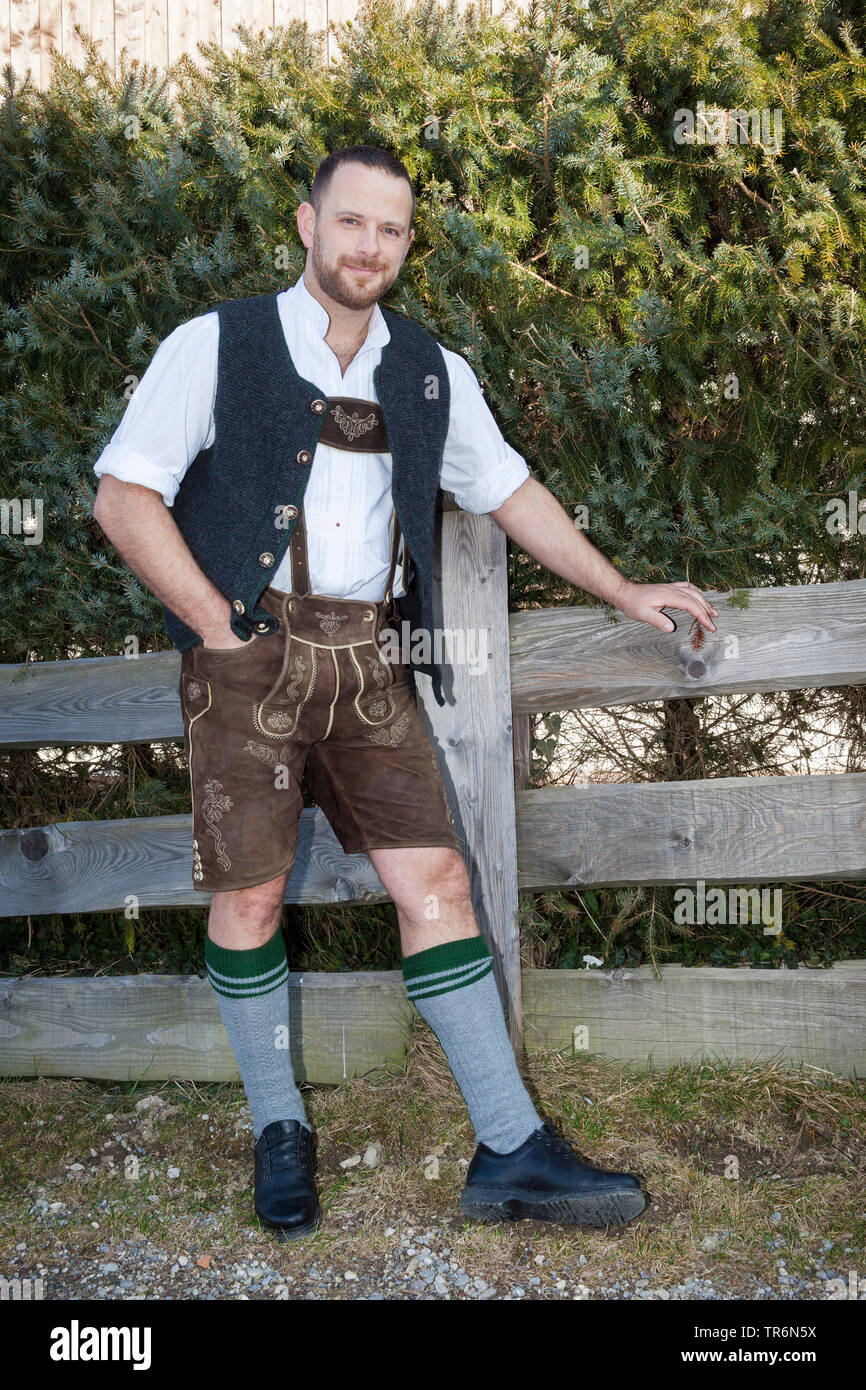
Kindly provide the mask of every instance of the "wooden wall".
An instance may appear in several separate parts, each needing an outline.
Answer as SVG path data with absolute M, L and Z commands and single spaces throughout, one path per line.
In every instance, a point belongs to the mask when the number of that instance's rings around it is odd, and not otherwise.
M 126 48 L 128 56 L 161 68 L 176 62 L 185 52 L 197 59 L 197 42 L 217 42 L 226 52 L 241 46 L 236 27 L 241 23 L 253 29 L 267 29 L 303 19 L 313 31 L 327 30 L 330 24 L 338 26 L 353 18 L 357 8 L 356 0 L 0 0 L 0 49 L 3 67 L 11 61 L 15 75 L 22 79 L 29 67 L 35 86 L 47 87 L 52 63 L 51 45 L 81 67 L 85 52 L 73 29 L 76 22 L 90 35 L 114 72 L 119 73 L 121 49 Z M 500 13 L 504 7 L 504 0 L 479 0 L 488 13 Z M 334 34 L 329 35 L 329 57 L 337 62 L 340 48 Z M 459 10 L 465 9 L 471 0 L 457 0 Z M 521 8 L 525 0 L 519 0 L 514 9 Z

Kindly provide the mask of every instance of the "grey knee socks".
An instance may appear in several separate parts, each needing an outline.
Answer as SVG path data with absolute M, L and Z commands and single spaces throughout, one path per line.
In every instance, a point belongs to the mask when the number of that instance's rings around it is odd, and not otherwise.
M 485 941 L 480 936 L 450 941 L 403 958 L 403 973 L 409 998 L 437 1036 L 469 1110 L 477 1141 L 499 1153 L 509 1153 L 521 1145 L 543 1122 L 536 1111 L 521 1078 L 506 1026 L 504 1013 L 493 972 L 493 959 Z
M 206 936 L 205 955 L 208 977 L 217 995 L 221 1014 L 240 1073 L 253 1118 L 254 1139 L 258 1140 L 263 1129 L 274 1120 L 294 1119 L 310 1128 L 301 1096 L 294 1079 L 288 1041 L 289 1014 L 288 1003 L 288 965 L 282 933 L 279 928 L 263 946 L 238 950 L 221 947 Z

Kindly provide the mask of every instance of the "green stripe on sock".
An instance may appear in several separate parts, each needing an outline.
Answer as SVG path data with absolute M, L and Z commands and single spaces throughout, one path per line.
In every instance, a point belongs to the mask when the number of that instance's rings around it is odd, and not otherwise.
M 458 975 L 449 974 L 417 984 L 407 983 L 407 994 L 411 1001 L 421 998 L 428 998 L 462 988 L 482 978 L 493 970 L 492 956 L 487 962 L 481 961 L 463 971 Z
M 481 935 L 442 943 L 426 950 L 403 957 L 402 964 L 404 979 L 412 979 L 420 975 L 464 965 L 490 955 L 490 951 L 484 939 Z
M 288 966 L 285 965 L 274 972 L 270 972 L 259 980 L 247 982 L 229 982 L 215 976 L 213 972 L 208 971 L 208 978 L 213 988 L 219 993 L 232 998 L 247 998 L 267 993 L 286 982 L 289 974 Z
M 208 977 L 213 987 L 222 994 L 234 997 L 246 997 L 266 993 L 284 983 L 288 975 L 287 961 L 282 931 L 278 928 L 272 937 L 261 946 L 247 949 L 233 950 L 219 946 L 206 935 L 205 956 Z
M 402 969 L 409 998 L 458 989 L 484 974 L 493 967 L 492 955 L 483 937 L 477 936 L 447 942 L 403 958 Z

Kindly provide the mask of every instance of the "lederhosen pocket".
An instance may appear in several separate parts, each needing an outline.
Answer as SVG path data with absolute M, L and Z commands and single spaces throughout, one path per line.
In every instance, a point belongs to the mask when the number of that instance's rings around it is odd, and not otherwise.
M 358 688 L 353 701 L 354 709 L 363 723 L 375 727 L 388 722 L 397 712 L 398 708 L 394 698 L 395 670 L 373 640 L 352 645 L 349 650 L 353 665 L 358 677 Z
M 295 733 L 305 706 L 312 696 L 315 688 L 318 662 L 315 646 L 298 637 L 291 629 L 291 622 L 287 615 L 287 626 L 283 662 L 279 675 L 263 699 L 255 704 L 254 721 L 257 729 L 266 737 L 280 739 L 290 737 Z

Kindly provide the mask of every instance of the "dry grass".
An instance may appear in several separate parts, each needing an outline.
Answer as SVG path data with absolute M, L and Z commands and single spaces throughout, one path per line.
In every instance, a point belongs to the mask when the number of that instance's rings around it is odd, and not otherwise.
M 450 1223 L 453 1254 L 468 1271 L 500 1283 L 535 1271 L 538 1254 L 551 1263 L 587 1259 L 580 1276 L 589 1286 L 646 1273 L 652 1284 L 669 1285 L 698 1274 L 722 1278 L 729 1289 L 748 1274 L 775 1284 L 779 1258 L 791 1274 L 809 1274 L 819 1252 L 834 1268 L 862 1268 L 866 1211 L 863 1085 L 813 1068 L 787 1070 L 775 1065 L 677 1066 L 664 1073 L 636 1073 L 602 1059 L 533 1054 L 523 1070 L 539 1112 L 551 1114 L 589 1162 L 640 1173 L 650 1200 L 643 1215 L 629 1226 L 606 1231 L 558 1228 L 539 1223 L 487 1226 L 463 1221 L 456 1206 L 475 1142 L 467 1112 L 436 1040 L 421 1020 L 413 1020 L 412 1045 L 405 1074 L 379 1074 L 332 1088 L 305 1089 L 305 1103 L 318 1134 L 319 1180 L 325 1220 L 317 1236 L 279 1251 L 280 1266 L 299 1280 L 312 1265 L 374 1270 L 395 1244 L 385 1230 Z M 144 1089 L 71 1079 L 2 1080 L 0 1273 L 17 1245 L 26 1241 L 28 1257 L 50 1261 L 58 1239 L 83 1262 L 97 1258 L 97 1244 L 144 1234 L 168 1252 L 224 1262 L 252 1255 L 274 1259 L 274 1240 L 253 1226 L 251 1132 L 243 1095 L 236 1086 L 174 1082 Z M 68 1204 L 62 1229 L 28 1212 L 39 1195 Z M 342 1169 L 340 1163 L 377 1139 L 384 1149 L 380 1166 Z M 137 1100 L 157 1093 L 175 1109 L 159 1120 L 134 1109 Z M 700 1250 L 703 1238 L 722 1229 L 730 1233 L 716 1251 Z M 139 1159 L 139 1181 L 123 1177 L 127 1151 Z M 425 1178 L 425 1158 L 438 1151 L 439 1180 Z M 727 1177 L 734 1156 L 740 1177 Z M 68 1173 L 72 1163 L 84 1163 L 84 1172 Z

